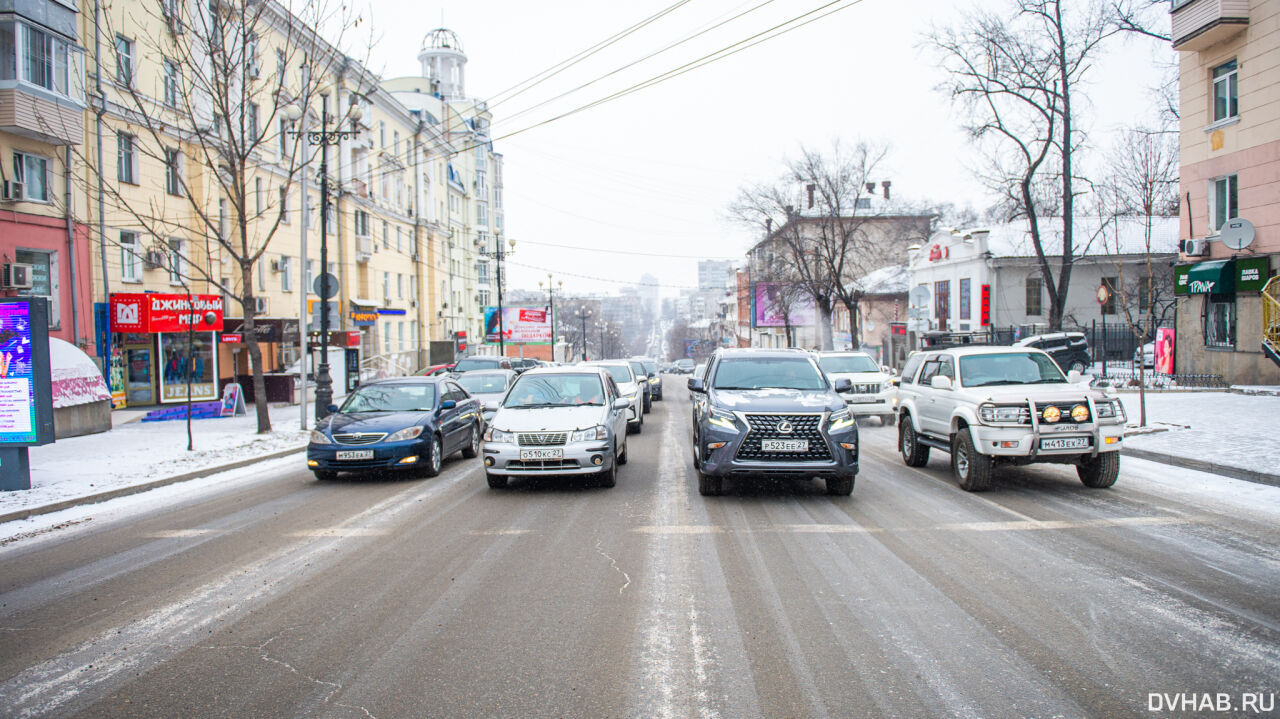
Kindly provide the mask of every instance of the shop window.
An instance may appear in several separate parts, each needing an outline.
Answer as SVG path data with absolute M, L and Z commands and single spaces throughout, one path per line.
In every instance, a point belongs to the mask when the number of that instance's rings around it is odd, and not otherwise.
M 121 277 L 123 282 L 138 282 L 142 281 L 140 253 L 137 233 L 129 231 L 121 231 L 119 237 L 119 243 L 121 250 Z
M 1042 279 L 1038 277 L 1027 277 L 1025 285 L 1025 298 L 1026 310 L 1025 314 L 1028 316 L 1039 316 L 1043 313 L 1042 298 Z
M 186 332 L 160 333 L 160 386 L 162 402 L 177 402 L 187 400 L 187 387 L 191 386 L 191 399 L 196 400 L 218 399 L 216 376 L 216 360 L 213 349 L 216 345 L 213 332 L 194 332 L 190 338 Z
M 1235 348 L 1236 326 L 1236 310 L 1234 297 L 1226 297 L 1207 295 L 1205 299 L 1204 312 L 1204 331 L 1205 347 L 1231 349 Z
M 950 281 L 939 281 L 935 283 L 935 317 L 938 323 L 938 329 L 946 330 L 950 316 Z
M 58 328 L 60 324 L 59 312 L 60 308 L 59 296 L 58 253 L 54 251 L 32 250 L 14 250 L 14 262 L 32 265 L 32 288 L 18 291 L 18 296 L 29 297 L 43 297 L 48 300 L 49 310 L 49 328 Z

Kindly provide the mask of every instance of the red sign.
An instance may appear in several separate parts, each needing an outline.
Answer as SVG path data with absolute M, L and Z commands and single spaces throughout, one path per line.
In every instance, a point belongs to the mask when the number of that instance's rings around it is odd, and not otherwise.
M 896 336 L 907 336 L 907 326 L 905 322 L 891 322 L 890 325 L 891 335 Z
M 223 327 L 223 299 L 217 295 L 186 295 L 151 293 L 136 294 L 112 294 L 110 300 L 111 331 L 117 332 L 148 333 L 198 331 L 221 331 Z
M 980 303 L 980 317 L 982 326 L 990 326 L 990 299 L 991 289 L 989 284 L 985 284 L 981 286 Z
M 519 321 L 522 322 L 539 323 L 539 324 L 547 322 L 547 314 L 546 310 L 524 308 L 520 308 L 518 313 Z
M 232 343 L 237 344 L 242 342 L 243 338 L 241 334 L 235 333 L 226 333 L 219 336 L 222 343 Z
M 346 347 L 359 347 L 361 344 L 362 333 L 359 331 L 346 331 L 347 339 Z
M 929 261 L 936 261 L 949 258 L 949 248 L 936 243 L 930 250 L 929 257 L 928 256 Z

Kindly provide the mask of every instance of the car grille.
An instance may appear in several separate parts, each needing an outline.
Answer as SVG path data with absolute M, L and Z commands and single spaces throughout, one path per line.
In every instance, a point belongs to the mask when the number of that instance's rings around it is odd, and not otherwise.
M 853 384 L 849 393 L 856 394 L 874 394 L 880 391 L 880 384 Z
M 1071 412 L 1074 407 L 1078 405 L 1082 405 L 1088 408 L 1088 402 L 1084 399 L 1074 402 L 1054 402 L 1036 403 L 1034 404 L 1037 416 L 1043 417 L 1043 413 L 1048 406 L 1054 406 L 1058 408 L 1061 413 L 1062 419 L 1055 425 L 1072 424 L 1077 424 L 1071 417 Z M 1091 414 L 1081 424 L 1092 420 Z M 1043 418 L 1039 421 L 1043 422 Z
M 745 414 L 750 429 L 739 446 L 736 456 L 737 460 L 776 462 L 799 461 L 830 461 L 832 457 L 821 430 L 822 414 Z M 808 439 L 808 451 L 790 453 L 762 452 L 761 439 Z M 790 433 L 778 432 L 777 425 L 785 420 L 793 426 Z
M 561 432 L 556 433 L 517 433 L 517 441 L 519 446 L 561 446 L 565 444 L 567 439 L 567 433 Z
M 511 460 L 506 463 L 506 469 L 511 470 L 537 470 L 546 471 L 569 470 L 579 469 L 581 466 L 578 460 L 568 459 L 570 460 L 547 460 L 543 461 L 535 460 Z
M 336 443 L 347 445 L 363 445 L 372 444 L 380 441 L 387 436 L 387 433 L 349 433 L 345 434 L 334 434 L 333 438 Z

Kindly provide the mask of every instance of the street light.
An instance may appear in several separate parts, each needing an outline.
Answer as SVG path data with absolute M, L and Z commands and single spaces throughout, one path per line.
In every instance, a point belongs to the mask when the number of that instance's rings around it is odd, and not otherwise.
M 505 355 L 504 319 L 503 314 L 503 277 L 502 273 L 504 254 L 502 241 L 498 241 L 496 250 L 497 268 L 497 311 L 500 357 Z M 514 253 L 514 249 L 517 241 L 513 238 L 508 240 L 510 248 L 508 254 Z
M 549 308 L 551 331 L 551 360 L 555 362 L 555 349 L 557 342 L 557 335 L 555 318 L 554 297 L 553 275 L 548 272 L 546 284 L 549 297 Z M 564 282 L 560 280 L 557 285 L 562 291 Z M 540 289 L 543 287 L 543 281 L 539 280 L 538 284 Z
M 325 291 L 320 292 L 320 327 L 321 361 L 316 370 L 315 418 L 318 423 L 327 415 L 333 398 L 332 381 L 328 364 L 329 334 L 329 301 L 330 290 L 327 271 L 327 246 L 329 191 L 329 180 L 327 172 L 328 147 L 354 137 L 358 134 L 357 123 L 361 115 L 359 107 L 353 107 L 348 115 L 353 127 L 349 130 L 329 130 L 328 94 L 322 94 L 321 131 L 290 131 L 295 137 L 305 136 L 309 143 L 321 145 L 321 161 L 319 169 L 321 202 L 320 223 L 321 233 L 320 256 L 321 283 Z M 304 109 L 296 105 L 290 105 L 282 110 L 286 118 L 295 121 L 304 116 Z M 305 255 L 301 261 L 305 268 Z M 305 196 L 303 206 L 305 211 Z
M 581 321 L 581 337 L 583 346 L 582 349 L 582 361 L 587 361 L 587 347 L 586 320 L 592 316 L 592 312 L 590 309 L 579 308 L 575 314 Z

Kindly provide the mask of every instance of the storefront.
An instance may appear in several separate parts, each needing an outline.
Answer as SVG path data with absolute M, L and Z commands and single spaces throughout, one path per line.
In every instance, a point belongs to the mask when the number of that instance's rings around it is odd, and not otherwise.
M 1174 288 L 1178 300 L 1177 347 L 1175 357 L 1176 371 L 1182 374 L 1220 374 L 1228 384 L 1274 384 L 1280 376 L 1275 365 L 1266 359 L 1261 350 L 1262 321 L 1260 292 L 1272 274 L 1271 255 L 1258 255 L 1214 260 L 1176 266 Z
M 127 405 L 145 405 L 184 402 L 190 397 L 194 401 L 216 400 L 220 397 L 217 379 L 217 333 L 223 330 L 223 299 L 216 295 L 183 295 L 147 293 L 143 294 L 111 294 L 109 307 L 113 346 L 121 348 L 112 361 L 123 364 Z

